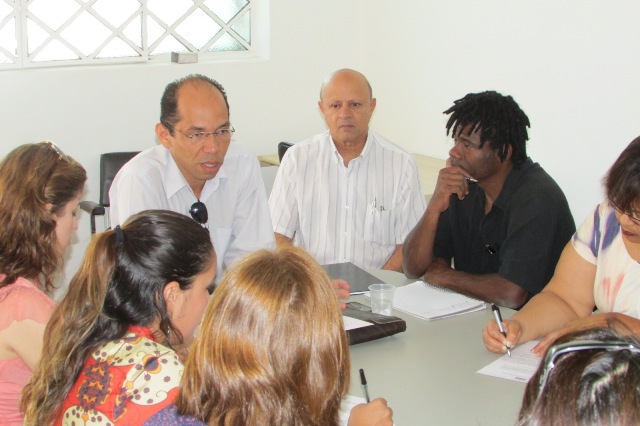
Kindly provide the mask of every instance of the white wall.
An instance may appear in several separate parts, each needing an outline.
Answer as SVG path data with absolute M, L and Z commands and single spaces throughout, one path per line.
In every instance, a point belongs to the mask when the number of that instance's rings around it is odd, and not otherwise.
M 270 0 L 270 51 L 268 59 L 210 64 L 85 67 L 0 72 L 0 114 L 4 136 L 0 140 L 0 157 L 18 144 L 50 138 L 87 167 L 89 175 L 87 198 L 97 199 L 99 153 L 108 151 L 144 149 L 156 143 L 152 130 L 158 118 L 160 93 L 169 81 L 192 72 L 205 73 L 219 80 L 228 89 L 232 121 L 237 130 L 235 140 L 252 146 L 258 154 L 274 153 L 279 140 L 299 141 L 325 128 L 315 105 L 323 76 L 336 69 L 349 66 L 361 70 L 370 78 L 378 104 L 372 127 L 410 151 L 446 159 L 450 140 L 445 137 L 443 111 L 467 92 L 494 89 L 514 96 L 532 121 L 529 151 L 564 188 L 578 224 L 601 197 L 599 179 L 626 144 L 640 133 L 640 31 L 640 3 L 635 0 L 498 1 L 446 0 L 414 1 L 362 0 L 358 1 L 328 0 L 317 2 L 293 0 Z M 66 268 L 68 275 L 76 269 L 88 240 L 88 218 L 84 216 Z
M 468 92 L 495 90 L 513 96 L 530 118 L 531 126 L 528 151 L 556 180 L 564 190 L 578 225 L 602 198 L 600 179 L 621 151 L 640 131 L 640 3 L 636 0 L 618 0 L 611 2 L 595 0 L 541 0 L 533 2 L 516 0 L 454 1 L 441 0 L 396 2 L 381 0 L 367 0 L 362 8 L 365 21 L 362 70 L 370 79 L 378 100 L 374 123 L 378 130 L 410 151 L 446 159 L 452 141 L 444 135 L 446 116 L 441 113 Z

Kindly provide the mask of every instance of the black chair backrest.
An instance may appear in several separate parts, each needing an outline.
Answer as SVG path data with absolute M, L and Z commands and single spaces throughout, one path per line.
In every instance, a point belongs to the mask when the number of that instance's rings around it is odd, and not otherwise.
M 279 161 L 281 162 L 285 153 L 286 153 L 287 149 L 293 145 L 292 143 L 281 141 L 283 142 L 279 142 L 278 147 L 278 151 Z
M 109 197 L 109 190 L 114 179 L 120 168 L 132 158 L 140 152 L 138 151 L 134 152 L 115 152 L 102 154 L 100 158 L 100 204 L 106 207 L 110 206 Z

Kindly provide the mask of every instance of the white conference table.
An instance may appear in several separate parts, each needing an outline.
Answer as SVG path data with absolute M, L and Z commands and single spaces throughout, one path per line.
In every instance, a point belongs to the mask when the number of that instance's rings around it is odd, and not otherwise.
M 525 385 L 518 382 L 477 374 L 478 370 L 501 356 L 486 351 L 481 338 L 481 329 L 492 316 L 490 309 L 434 321 L 424 321 L 395 310 L 393 314 L 406 320 L 407 330 L 396 335 L 350 347 L 351 359 L 351 382 L 349 395 L 364 396 L 360 385 L 359 368 L 365 369 L 371 398 L 384 397 L 394 412 L 394 421 L 397 426 L 430 425 L 489 425 L 493 426 L 512 425 L 516 422 Z M 388 283 L 402 285 L 414 282 L 395 272 L 370 270 L 369 272 Z M 357 301 L 369 306 L 369 300 L 361 296 L 352 296 L 349 301 Z M 510 317 L 514 311 L 503 308 L 503 317 Z

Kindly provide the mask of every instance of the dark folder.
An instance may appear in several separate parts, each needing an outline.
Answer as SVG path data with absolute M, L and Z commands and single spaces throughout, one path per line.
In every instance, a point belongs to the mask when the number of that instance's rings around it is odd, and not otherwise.
M 346 331 L 350 345 L 353 345 L 379 339 L 406 331 L 406 323 L 403 319 L 393 316 L 388 316 L 372 313 L 368 307 L 356 302 L 347 303 L 347 308 L 343 310 L 343 315 L 361 320 L 370 323 L 371 325 Z
M 382 283 L 383 281 L 350 262 L 325 265 L 322 265 L 332 279 L 342 279 L 348 282 L 350 286 L 350 294 L 361 294 L 368 291 L 368 285 Z

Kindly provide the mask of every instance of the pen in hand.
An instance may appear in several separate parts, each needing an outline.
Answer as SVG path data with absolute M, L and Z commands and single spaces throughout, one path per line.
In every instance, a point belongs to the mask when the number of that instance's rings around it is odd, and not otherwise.
M 361 369 L 359 370 L 361 382 L 362 387 L 365 397 L 367 403 L 370 403 L 370 398 L 368 390 L 368 387 L 364 371 L 365 370 Z
M 507 336 L 502 323 L 502 319 L 499 307 L 494 304 L 492 304 L 492 311 L 496 322 L 497 322 L 499 330 L 505 338 Z M 511 357 L 511 352 L 509 346 L 506 347 L 508 356 Z

